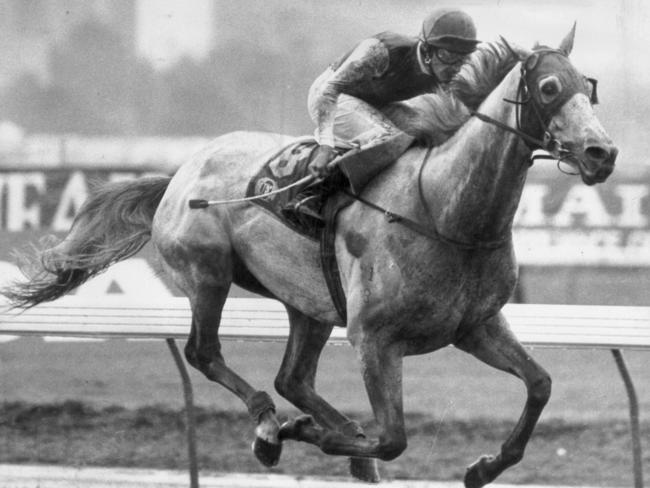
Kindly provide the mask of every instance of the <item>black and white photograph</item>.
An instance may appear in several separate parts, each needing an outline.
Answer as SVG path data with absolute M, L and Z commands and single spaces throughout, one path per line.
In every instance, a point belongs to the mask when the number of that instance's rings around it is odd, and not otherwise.
M 394 488 L 645 488 L 650 469 L 650 2 L 633 0 L 0 0 L 0 488 L 342 488 L 373 485 Z

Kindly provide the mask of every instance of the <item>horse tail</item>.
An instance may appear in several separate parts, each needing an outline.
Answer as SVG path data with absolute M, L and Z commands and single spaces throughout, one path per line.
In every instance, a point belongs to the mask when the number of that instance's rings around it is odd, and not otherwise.
M 57 245 L 36 251 L 36 255 L 26 260 L 35 273 L 25 272 L 32 275 L 28 281 L 16 283 L 1 291 L 13 308 L 30 308 L 42 302 L 54 300 L 66 294 L 114 264 L 134 255 L 150 240 L 153 216 L 172 177 L 154 176 L 102 185 L 83 205 L 74 220 L 68 235 Z

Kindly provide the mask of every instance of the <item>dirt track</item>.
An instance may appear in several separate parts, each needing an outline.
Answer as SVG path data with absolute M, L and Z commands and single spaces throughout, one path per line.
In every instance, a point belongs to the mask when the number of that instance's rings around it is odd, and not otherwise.
M 15 463 L 84 466 L 111 466 L 165 469 L 182 469 L 186 467 L 186 453 L 183 412 L 159 407 L 148 407 L 135 410 L 112 407 L 96 409 L 77 401 L 54 405 L 5 404 L 0 410 L 0 437 L 4 440 L 0 452 L 0 463 Z M 548 420 L 540 424 L 522 463 L 506 472 L 498 481 L 504 483 L 627 486 L 632 485 L 632 476 L 628 427 L 625 421 L 591 422 L 582 423 Z M 384 479 L 422 479 L 448 481 L 461 481 L 466 466 L 483 453 L 495 453 L 515 423 L 482 418 L 471 421 L 441 420 L 425 415 L 408 415 L 407 420 L 409 447 L 404 454 L 391 463 L 379 463 Z M 271 470 L 264 469 L 249 451 L 254 427 L 246 414 L 197 409 L 199 457 L 201 470 L 242 473 L 268 473 L 307 476 L 347 476 L 347 460 L 326 456 L 313 446 L 286 442 L 280 464 Z M 354 415 L 372 433 L 373 427 L 366 417 Z M 650 438 L 650 422 L 643 425 L 643 438 Z M 650 461 L 650 455 L 646 454 L 646 466 Z

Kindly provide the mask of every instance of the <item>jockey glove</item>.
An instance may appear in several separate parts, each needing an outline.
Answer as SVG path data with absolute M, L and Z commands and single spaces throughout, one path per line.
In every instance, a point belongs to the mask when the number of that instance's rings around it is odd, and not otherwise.
M 309 165 L 309 170 L 311 174 L 318 178 L 322 178 L 328 175 L 330 171 L 327 165 L 333 160 L 336 154 L 335 153 L 334 148 L 328 145 L 320 145 L 316 150 L 314 155 Z

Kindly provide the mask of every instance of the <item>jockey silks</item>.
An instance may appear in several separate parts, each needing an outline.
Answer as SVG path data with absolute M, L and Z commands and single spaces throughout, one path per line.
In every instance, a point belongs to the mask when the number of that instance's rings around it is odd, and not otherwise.
M 416 38 L 389 32 L 383 32 L 372 37 L 380 42 L 384 49 L 373 49 L 374 60 L 364 59 L 362 63 L 354 63 L 345 70 L 352 71 L 350 75 L 332 80 L 340 92 L 363 100 L 374 106 L 382 106 L 392 102 L 404 100 L 425 93 L 435 91 L 439 84 L 435 76 L 423 72 L 417 54 L 419 42 Z M 329 67 L 335 72 L 349 57 L 353 49 Z M 365 66 L 375 66 L 374 70 L 368 70 Z

